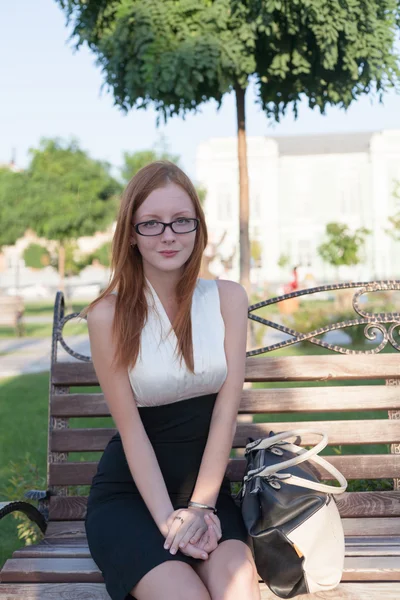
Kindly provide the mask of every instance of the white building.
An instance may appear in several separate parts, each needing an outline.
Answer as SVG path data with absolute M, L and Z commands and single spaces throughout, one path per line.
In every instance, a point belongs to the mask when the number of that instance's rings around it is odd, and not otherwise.
M 318 282 L 341 279 L 350 280 L 390 279 L 400 277 L 400 246 L 385 232 L 390 226 L 388 218 L 400 210 L 400 199 L 395 196 L 396 182 L 400 182 L 400 129 L 379 132 L 287 137 L 247 137 L 250 197 L 250 239 L 261 241 L 263 256 L 259 279 L 270 282 L 287 279 L 288 269 L 282 270 L 277 263 L 282 254 L 289 255 L 291 268 L 295 265 L 311 266 L 311 271 Z M 207 190 L 205 210 L 211 238 L 218 239 L 224 231 L 228 231 L 221 251 L 227 253 L 239 243 L 239 216 L 237 138 L 213 138 L 199 146 L 197 156 L 197 179 Z M 324 239 L 327 222 L 345 223 L 352 229 L 366 227 L 372 231 L 366 242 L 363 264 L 352 267 L 342 267 L 339 273 L 333 268 L 323 263 L 316 250 Z M 237 278 L 239 251 L 235 256 L 235 266 L 230 275 Z

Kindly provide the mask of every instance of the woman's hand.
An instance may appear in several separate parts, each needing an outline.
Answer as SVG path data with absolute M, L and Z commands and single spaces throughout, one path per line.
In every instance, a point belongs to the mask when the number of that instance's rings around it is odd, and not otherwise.
M 192 508 L 174 510 L 167 520 L 167 526 L 169 530 L 164 544 L 164 548 L 170 551 L 171 554 L 176 554 L 177 550 L 186 546 L 186 545 L 195 534 L 200 534 L 198 540 L 207 530 L 207 525 L 204 519 L 204 510 L 190 507 Z
M 210 512 L 207 512 L 204 518 L 207 525 L 212 525 L 214 526 L 217 542 L 221 539 L 222 535 L 221 523 L 218 517 L 214 514 Z M 190 543 L 198 547 L 202 547 L 201 543 L 204 538 L 205 534 L 201 535 L 198 531 L 190 540 Z
M 194 557 L 205 559 L 209 557 L 204 553 L 210 553 L 218 546 L 218 542 L 222 535 L 220 522 L 217 516 L 207 510 L 206 514 L 203 509 L 195 509 L 191 508 L 173 511 L 167 520 L 167 524 L 169 531 L 164 546 L 165 549 L 170 549 L 171 553 L 175 554 L 178 549 L 184 553 Z M 194 518 L 186 516 L 188 512 L 195 512 Z M 180 517 L 185 520 L 183 523 L 175 517 Z M 186 522 L 186 527 L 183 527 Z
M 189 542 L 186 546 L 179 550 L 184 554 L 196 558 L 200 558 L 206 561 L 208 557 L 218 546 L 218 540 L 221 537 L 217 533 L 217 528 L 215 524 L 210 524 L 206 532 L 202 536 L 198 543 L 194 545 Z M 204 552 L 209 553 L 207 554 L 201 554 Z

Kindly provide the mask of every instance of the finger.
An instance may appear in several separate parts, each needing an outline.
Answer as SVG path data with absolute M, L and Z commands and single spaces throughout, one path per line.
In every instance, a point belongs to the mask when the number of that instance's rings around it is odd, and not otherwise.
M 210 512 L 209 516 L 212 521 L 212 522 L 218 527 L 216 528 L 221 530 L 221 523 L 219 518 L 215 514 L 211 513 Z
M 204 550 L 208 552 L 209 553 L 216 549 L 218 546 L 217 533 L 214 527 L 215 526 L 210 526 L 208 532 L 208 541 L 204 548 Z
M 202 536 L 198 542 L 197 541 L 196 547 L 203 549 L 205 549 L 205 547 L 207 544 L 209 535 L 208 534 L 208 529 Z
M 222 536 L 222 531 L 220 521 L 218 517 L 214 514 L 212 512 L 209 516 L 211 520 L 211 522 L 215 525 L 218 539 L 220 539 Z
M 164 547 L 165 549 L 169 549 L 170 548 L 175 537 L 176 533 L 181 525 L 183 525 L 180 520 L 176 519 L 174 519 L 164 543 Z
M 199 558 L 205 560 L 209 559 L 208 558 L 208 553 L 204 550 L 197 547 L 189 543 L 183 550 L 182 552 L 187 555 L 191 556 L 194 558 Z
M 195 526 L 187 531 L 184 536 L 183 536 L 179 545 L 180 548 L 184 547 L 189 542 L 195 545 L 195 542 L 191 541 L 195 538 L 200 539 L 203 534 L 203 533 L 207 531 L 207 527 L 205 524 L 200 526 L 196 531 Z
M 194 545 L 196 545 L 200 540 L 204 532 L 203 532 L 199 529 L 192 537 L 190 540 L 190 543 Z
M 183 539 L 187 534 L 189 539 L 197 530 L 196 523 L 187 522 L 185 521 L 177 531 L 171 545 L 170 549 L 170 553 L 175 554 L 178 550 Z
M 220 526 L 220 520 L 217 515 L 213 513 L 209 513 L 210 518 L 211 518 L 216 525 Z

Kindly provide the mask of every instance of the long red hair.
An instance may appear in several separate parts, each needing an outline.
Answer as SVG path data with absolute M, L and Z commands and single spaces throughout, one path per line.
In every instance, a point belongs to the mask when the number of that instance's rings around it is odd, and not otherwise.
M 137 360 L 140 348 L 141 331 L 148 317 L 148 307 L 145 291 L 148 287 L 144 274 L 141 254 L 136 246 L 130 246 L 133 215 L 153 190 L 163 187 L 170 182 L 175 183 L 185 190 L 192 200 L 199 223 L 192 253 L 185 265 L 183 273 L 176 287 L 176 295 L 178 306 L 178 312 L 172 325 L 177 338 L 177 353 L 185 362 L 189 370 L 194 373 L 191 314 L 192 297 L 200 271 L 203 252 L 207 244 L 207 229 L 204 214 L 196 190 L 187 175 L 176 165 L 168 161 L 156 161 L 140 169 L 129 182 L 124 190 L 119 208 L 116 227 L 111 246 L 111 278 L 109 284 L 97 298 L 81 311 L 80 316 L 85 317 L 92 307 L 113 290 L 118 289 L 113 326 L 113 335 L 116 345 L 116 350 L 112 365 L 120 367 L 133 368 Z

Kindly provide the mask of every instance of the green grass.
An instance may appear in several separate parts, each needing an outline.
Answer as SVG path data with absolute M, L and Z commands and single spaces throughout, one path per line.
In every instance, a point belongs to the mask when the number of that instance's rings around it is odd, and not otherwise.
M 34 338 L 38 338 L 51 337 L 52 333 L 52 323 L 25 323 L 25 330 L 24 335 L 19 338 L 16 336 L 14 328 L 3 326 L 0 327 L 0 338 L 10 338 L 15 337 L 15 339 Z M 67 323 L 64 329 L 64 336 L 67 331 L 69 335 L 78 335 L 87 333 L 87 326 L 85 322 L 80 322 L 77 321 L 72 323 Z

